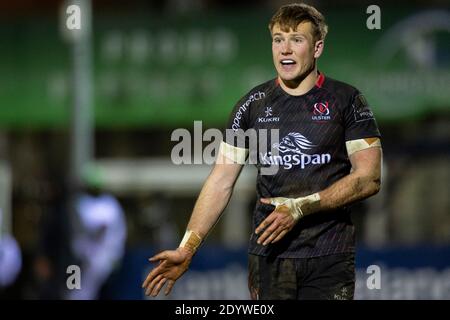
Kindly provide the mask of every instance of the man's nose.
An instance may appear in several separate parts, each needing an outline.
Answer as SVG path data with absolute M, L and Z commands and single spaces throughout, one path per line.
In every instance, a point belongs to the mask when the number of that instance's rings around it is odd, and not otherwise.
M 289 42 L 290 41 L 285 41 L 282 47 L 282 54 L 287 55 L 287 54 L 291 54 L 292 53 L 291 46 Z

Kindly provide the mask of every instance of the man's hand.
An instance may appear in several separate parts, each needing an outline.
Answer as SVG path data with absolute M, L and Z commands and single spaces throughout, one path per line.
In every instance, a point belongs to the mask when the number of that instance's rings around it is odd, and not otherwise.
M 270 243 L 275 243 L 281 239 L 294 227 L 298 220 L 294 219 L 293 215 L 290 213 L 291 209 L 285 204 L 276 205 L 275 210 L 256 228 L 255 233 L 259 234 L 263 229 L 264 231 L 257 240 L 258 244 L 268 245 Z M 271 204 L 275 205 L 273 199 L 269 198 L 263 198 L 259 201 L 266 204 Z
M 164 294 L 167 295 L 171 292 L 176 280 L 182 276 L 186 272 L 193 257 L 193 252 L 186 248 L 180 247 L 175 250 L 171 250 L 160 252 L 148 260 L 154 262 L 160 261 L 159 263 L 149 274 L 143 283 L 142 288 L 146 289 L 145 293 L 148 297 L 149 295 L 156 297 L 167 281 L 167 286 Z
M 263 230 L 265 231 L 259 237 L 257 241 L 260 244 L 267 245 L 271 243 L 274 243 L 280 240 L 293 228 L 300 218 L 306 215 L 318 211 L 320 204 L 320 197 L 318 193 L 316 193 L 305 197 L 295 198 L 274 197 L 276 198 L 263 198 L 259 200 L 265 204 L 270 204 L 275 206 L 275 210 L 256 228 L 255 233 L 258 234 Z

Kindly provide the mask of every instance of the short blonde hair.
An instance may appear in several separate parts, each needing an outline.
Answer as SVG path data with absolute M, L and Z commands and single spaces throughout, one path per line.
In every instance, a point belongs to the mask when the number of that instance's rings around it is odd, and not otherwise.
M 280 7 L 271 19 L 269 25 L 269 30 L 272 32 L 274 26 L 278 23 L 282 31 L 288 32 L 290 29 L 295 30 L 300 23 L 307 21 L 311 22 L 313 29 L 313 41 L 324 40 L 328 31 L 328 27 L 322 14 L 315 8 L 309 5 L 302 3 L 294 3 Z

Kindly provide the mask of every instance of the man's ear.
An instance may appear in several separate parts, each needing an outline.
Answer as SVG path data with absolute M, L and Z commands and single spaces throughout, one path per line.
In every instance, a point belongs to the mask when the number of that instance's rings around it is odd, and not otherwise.
M 316 59 L 320 57 L 323 51 L 324 45 L 324 40 L 320 40 L 315 42 L 314 53 L 314 58 L 316 58 Z

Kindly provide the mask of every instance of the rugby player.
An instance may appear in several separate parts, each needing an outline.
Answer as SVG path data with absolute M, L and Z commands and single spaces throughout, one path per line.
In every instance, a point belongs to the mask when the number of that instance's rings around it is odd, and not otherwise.
M 334 80 L 318 69 L 317 62 L 323 51 L 327 28 L 323 15 L 313 7 L 305 4 L 283 5 L 270 20 L 269 27 L 272 38 L 273 61 L 278 76 L 250 90 L 236 105 L 231 113 L 228 128 L 236 132 L 249 130 L 278 129 L 280 142 L 268 145 L 267 152 L 258 152 L 257 202 L 253 214 L 252 232 L 249 243 L 249 288 L 252 299 L 353 299 L 355 283 L 355 236 L 349 208 L 351 204 L 376 194 L 380 188 L 382 154 L 379 129 L 371 109 L 362 93 L 351 85 Z M 165 293 L 169 294 L 178 278 L 186 272 L 195 253 L 224 210 L 231 196 L 234 185 L 249 154 L 249 145 L 237 145 L 234 140 L 224 139 L 215 165 L 202 188 L 183 238 L 177 249 L 164 251 L 153 256 L 150 261 L 159 263 L 149 274 L 143 284 L 147 295 L 156 296 L 167 283 Z M 262 174 L 262 168 L 277 165 L 279 169 L 273 174 Z

